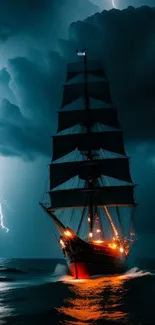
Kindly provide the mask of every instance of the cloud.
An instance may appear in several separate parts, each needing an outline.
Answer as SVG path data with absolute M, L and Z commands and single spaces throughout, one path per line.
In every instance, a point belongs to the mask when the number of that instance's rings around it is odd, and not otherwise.
M 126 1 L 120 0 L 116 0 L 116 1 L 120 7 L 121 8 L 125 6 L 127 7 L 128 6 L 140 7 L 141 6 L 147 6 L 154 7 L 155 5 L 154 0 L 124 0 Z
M 49 131 L 43 126 L 39 125 L 34 122 L 30 121 L 23 116 L 20 111 L 19 107 L 10 103 L 8 100 L 5 99 L 1 101 L 0 106 L 0 151 L 2 155 L 7 156 L 17 156 L 25 160 L 34 159 L 36 155 L 41 154 L 50 155 L 50 144 L 47 140 L 50 135 Z
M 116 4 L 117 9 L 123 9 L 129 7 L 127 6 L 132 6 L 136 7 L 145 6 L 143 5 L 153 7 L 155 6 L 154 0 L 114 0 L 115 6 Z M 102 10 L 104 9 L 108 10 L 112 8 L 112 0 L 91 0 L 92 2 L 93 3 L 99 6 Z
M 155 104 L 155 44 L 154 40 L 155 32 L 155 10 L 148 7 L 144 7 L 136 9 L 131 7 L 122 11 L 118 10 L 105 11 L 96 14 L 81 22 L 72 23 L 70 27 L 70 41 L 63 42 L 63 55 L 67 61 L 68 53 L 71 49 L 74 54 L 76 48 L 85 47 L 88 49 L 88 55 L 90 59 L 94 58 L 102 61 L 106 71 L 109 80 L 112 97 L 114 103 L 118 109 L 121 123 L 129 139 L 131 138 L 144 141 L 154 139 L 155 135 L 154 120 L 155 112 L 154 108 Z
M 1 70 L 0 75 L 0 87 L 2 83 L 5 90 L 2 94 L 3 98 L 1 99 L 0 108 L 0 139 L 1 137 L 0 151 L 2 155 L 17 155 L 24 159 L 33 159 L 35 156 L 44 154 L 49 156 L 51 153 L 51 142 L 50 137 L 52 133 L 56 131 L 56 127 L 57 123 L 56 118 L 56 113 L 61 103 L 62 85 L 65 75 L 65 63 L 58 53 L 52 52 L 45 58 L 44 56 L 44 64 L 35 63 L 25 58 L 19 57 L 8 61 L 7 71 L 6 69 Z M 10 93 L 16 100 L 18 106 L 11 103 L 6 97 Z
M 11 81 L 10 75 L 7 70 L 8 69 L 4 68 L 0 70 L 0 99 L 2 98 L 6 98 L 10 101 L 15 104 L 16 102 L 15 96 L 14 95 L 12 91 L 9 86 L 10 79 Z
M 17 155 L 24 159 L 32 159 L 42 154 L 51 155 L 51 146 L 50 135 L 56 131 L 57 121 L 57 117 L 56 113 L 60 106 L 62 94 L 62 85 L 65 79 L 65 70 L 66 66 L 64 61 L 60 54 L 51 49 L 55 47 L 58 40 L 59 36 L 67 36 L 67 32 L 70 22 L 79 18 L 83 19 L 97 11 L 98 8 L 88 1 L 78 0 L 68 2 L 68 0 L 46 0 L 32 1 L 5 0 L 0 3 L 0 59 L 1 65 L 5 57 L 5 68 L 0 69 L 0 135 L 1 139 L 0 152 L 3 155 Z
M 67 33 L 68 26 L 70 22 L 79 19 L 83 19 L 97 11 L 98 8 L 88 0 L 76 0 L 72 1 L 64 0 L 63 1 L 59 0 L 21 0 L 23 1 L 15 0 L 2 0 L 0 3 L 0 40 L 5 41 L 12 36 L 19 34 L 22 35 L 28 35 L 33 38 L 38 37 L 40 40 L 44 37 L 46 41 L 48 36 L 53 36 L 55 40 L 62 32 Z M 53 42 L 52 38 L 50 42 Z
M 40 138 L 40 132 L 44 131 L 44 135 L 46 139 L 56 130 L 57 120 L 56 112 L 60 107 L 62 96 L 62 85 L 65 80 L 66 66 L 66 61 L 75 59 L 77 47 L 88 47 L 88 54 L 90 58 L 100 59 L 103 63 L 110 83 L 111 92 L 114 104 L 118 107 L 119 115 L 126 137 L 130 141 L 153 141 L 155 134 L 154 123 L 155 85 L 155 46 L 154 42 L 155 24 L 155 10 L 145 7 L 137 9 L 131 8 L 122 11 L 118 10 L 104 11 L 101 13 L 97 13 L 83 21 L 79 21 L 71 24 L 69 31 L 69 39 L 59 41 L 59 54 L 55 51 L 50 50 L 43 53 L 37 49 L 32 52 L 31 58 L 21 57 L 17 57 L 9 59 L 6 68 L 0 71 L 0 98 L 9 100 L 6 102 L 2 100 L 1 109 L 7 108 L 7 113 L 9 117 L 9 109 L 12 109 L 11 103 L 18 107 L 18 111 L 23 119 L 18 124 L 18 131 L 13 124 L 5 124 L 5 129 L 10 128 L 7 133 L 7 129 L 4 136 L 4 121 L 2 122 L 1 131 L 6 140 L 7 134 L 20 132 L 21 144 L 25 140 L 23 130 L 24 118 L 27 122 L 26 127 L 30 127 L 24 152 L 24 157 L 31 157 L 34 149 L 34 156 L 39 152 L 45 154 L 50 152 L 44 146 Z M 19 142 L 17 152 L 15 149 L 16 140 L 13 141 L 13 150 L 10 149 L 11 142 L 8 149 L 5 141 L 5 154 L 18 154 L 21 150 Z M 38 146 L 37 143 L 37 132 L 38 134 Z M 34 135 L 31 129 L 34 129 Z
M 64 79 L 65 65 L 63 61 L 57 53 L 51 53 L 47 57 L 43 57 L 44 61 L 41 66 L 38 62 L 34 63 L 26 58 L 18 57 L 8 61 L 8 70 L 11 78 L 10 83 L 10 87 L 18 100 L 20 108 L 23 114 L 28 117 L 37 121 L 41 118 L 47 119 L 52 115 L 53 111 L 53 107 L 55 106 L 54 111 L 60 105 L 59 98 L 61 94 L 60 85 L 62 86 L 62 83 Z

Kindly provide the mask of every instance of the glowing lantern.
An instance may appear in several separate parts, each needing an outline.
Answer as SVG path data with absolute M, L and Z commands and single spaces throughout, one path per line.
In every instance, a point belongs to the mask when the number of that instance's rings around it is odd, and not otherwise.
M 90 239 L 91 238 L 93 237 L 93 233 L 91 231 L 89 234 Z
M 64 250 L 65 246 L 65 245 L 62 239 L 60 239 L 60 244 Z
M 101 244 L 105 241 L 101 240 L 94 240 L 93 242 L 97 244 Z
M 65 236 L 68 237 L 73 237 L 72 233 L 68 230 L 65 230 L 64 233 Z
M 110 248 L 115 249 L 117 248 L 117 245 L 114 243 L 112 243 L 108 245 Z

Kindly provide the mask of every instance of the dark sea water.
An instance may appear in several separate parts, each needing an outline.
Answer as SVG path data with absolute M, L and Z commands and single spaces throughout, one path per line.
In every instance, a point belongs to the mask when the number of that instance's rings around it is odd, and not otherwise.
M 66 275 L 66 269 L 64 260 L 40 260 L 18 259 L 14 260 L 0 259 L 0 325 L 6 324 L 13 325 L 40 325 L 49 324 L 53 325 L 62 324 L 66 325 L 103 324 L 107 325 L 120 324 L 128 324 L 132 325 L 149 324 L 155 325 L 155 277 L 152 271 L 150 272 L 133 268 L 124 275 L 115 277 L 100 277 L 93 279 L 82 281 L 75 280 Z

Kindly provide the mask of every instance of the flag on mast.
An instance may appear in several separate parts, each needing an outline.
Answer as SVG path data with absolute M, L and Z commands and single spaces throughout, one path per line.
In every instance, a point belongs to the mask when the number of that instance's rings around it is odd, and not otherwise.
M 82 51 L 78 50 L 76 52 L 78 57 L 79 56 L 85 56 L 86 54 L 85 50 L 80 50 Z

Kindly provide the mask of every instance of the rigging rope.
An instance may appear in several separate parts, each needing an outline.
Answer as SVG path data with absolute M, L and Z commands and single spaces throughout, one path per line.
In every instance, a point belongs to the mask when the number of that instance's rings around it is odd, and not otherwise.
M 104 206 L 104 210 L 105 210 L 107 216 L 113 230 L 114 234 L 118 239 L 119 237 L 119 236 L 116 228 L 114 224 L 111 216 L 108 210 L 107 206 Z
M 40 201 L 43 202 L 45 198 L 45 195 L 47 195 L 47 189 L 50 187 L 48 185 L 50 180 L 49 177 L 49 172 L 48 175 L 45 180 L 45 185 L 42 197 Z M 50 167 L 49 168 L 50 170 Z
M 69 224 L 71 224 L 75 210 L 73 207 L 72 212 L 70 218 Z
M 98 214 L 101 225 L 102 232 L 103 238 L 105 237 L 104 230 L 103 231 L 104 227 L 102 217 L 101 212 L 102 214 L 102 210 L 100 209 L 96 209 L 98 210 Z
M 135 211 L 135 207 L 134 210 L 132 207 L 131 217 L 129 225 L 128 233 L 129 239 L 132 239 L 135 234 L 134 233 L 134 228 L 133 224 L 134 224 L 133 220 Z
M 125 236 L 123 227 L 120 214 L 119 208 L 120 207 L 116 206 L 116 210 L 118 219 L 120 226 L 121 230 L 121 234 L 123 236 L 121 236 L 123 240 L 124 236 Z
M 85 201 L 85 205 L 83 209 L 80 221 L 77 231 L 77 235 L 79 235 L 79 234 L 81 227 L 84 217 L 84 216 L 86 209 L 86 203 Z

